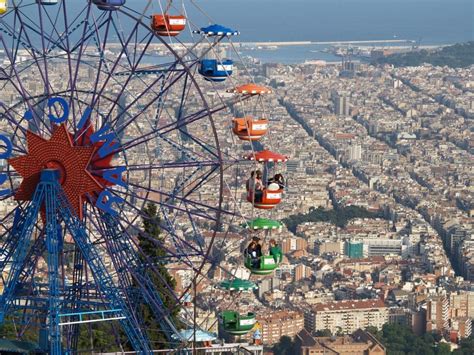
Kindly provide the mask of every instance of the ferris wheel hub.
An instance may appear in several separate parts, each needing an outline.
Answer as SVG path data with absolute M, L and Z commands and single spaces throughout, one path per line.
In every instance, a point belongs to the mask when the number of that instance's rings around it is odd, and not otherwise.
M 23 179 L 15 194 L 15 200 L 30 201 L 39 182 L 43 169 L 53 169 L 57 171 L 59 175 L 59 180 L 71 205 L 79 216 L 82 216 L 82 206 L 89 194 L 99 193 L 103 190 L 103 186 L 99 182 L 91 173 L 89 170 L 91 162 L 97 147 L 93 146 L 80 146 L 74 145 L 72 138 L 67 130 L 65 125 L 60 125 L 54 129 L 54 131 L 49 140 L 45 139 L 31 131 L 27 131 L 27 141 L 28 151 L 26 155 L 16 157 L 8 160 L 9 164 L 20 174 Z
M 48 162 L 45 165 L 46 170 L 56 170 L 57 172 L 57 179 L 61 185 L 64 185 L 66 178 L 66 170 L 63 164 L 60 162 L 56 160 L 52 160 Z

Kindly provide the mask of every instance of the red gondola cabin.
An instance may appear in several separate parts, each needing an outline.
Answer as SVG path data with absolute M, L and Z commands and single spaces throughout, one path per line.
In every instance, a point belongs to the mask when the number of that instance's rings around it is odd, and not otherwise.
M 151 28 L 159 35 L 162 36 L 176 36 L 180 34 L 180 32 L 184 30 L 186 26 L 186 17 L 181 15 L 170 15 L 156 14 L 152 16 Z

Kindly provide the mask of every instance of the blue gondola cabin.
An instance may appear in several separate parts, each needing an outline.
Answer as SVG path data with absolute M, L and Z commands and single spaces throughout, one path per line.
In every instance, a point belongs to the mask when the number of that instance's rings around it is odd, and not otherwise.
M 199 72 L 204 78 L 206 80 L 216 82 L 221 82 L 225 80 L 228 76 L 232 75 L 233 69 L 233 60 L 228 59 L 221 61 L 216 60 L 218 59 L 204 59 L 200 61 Z
M 92 0 L 92 4 L 93 2 L 96 6 L 97 4 L 98 9 L 103 10 L 110 11 L 118 9 L 119 7 L 124 5 L 126 1 L 127 0 Z

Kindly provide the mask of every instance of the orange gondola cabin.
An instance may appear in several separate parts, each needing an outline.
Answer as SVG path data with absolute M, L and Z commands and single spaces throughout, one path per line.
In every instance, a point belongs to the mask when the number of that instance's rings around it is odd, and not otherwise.
M 185 29 L 186 25 L 186 16 L 181 15 L 156 14 L 152 16 L 151 26 L 154 31 L 160 36 L 168 36 L 173 37 L 178 35 Z
M 263 137 L 267 133 L 268 129 L 268 119 L 256 119 L 252 117 L 246 117 L 242 118 L 233 118 L 233 133 L 240 139 L 246 141 L 256 141 Z
M 256 141 L 263 137 L 267 133 L 269 124 L 268 119 L 263 117 L 257 118 L 259 114 L 258 112 L 255 116 L 251 115 L 241 118 L 233 118 L 233 133 L 238 136 L 239 139 L 246 141 Z M 254 84 L 246 84 L 226 91 L 236 94 L 245 95 L 258 96 L 271 93 L 272 91 L 265 87 Z

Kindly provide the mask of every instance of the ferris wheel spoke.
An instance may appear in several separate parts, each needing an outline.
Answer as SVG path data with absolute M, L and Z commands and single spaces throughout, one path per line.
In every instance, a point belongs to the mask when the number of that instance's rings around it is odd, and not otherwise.
M 109 19 L 110 13 L 106 12 L 99 15 L 97 20 L 94 15 L 88 11 L 86 19 L 82 20 L 78 27 L 76 28 L 80 29 L 80 25 L 84 24 L 83 33 L 79 40 L 71 47 L 71 52 L 76 52 L 79 48 L 79 53 L 83 53 L 84 44 L 89 43 L 92 38 L 96 35 L 96 33 L 109 23 Z M 90 22 L 89 17 L 92 17 L 93 26 L 88 23 Z M 90 7 L 87 8 L 90 10 Z
M 5 45 L 5 41 L 3 37 L 3 36 L 0 35 L 0 40 L 3 44 L 8 58 L 9 59 L 12 66 L 13 71 L 18 83 L 18 86 L 12 82 L 10 83 L 13 85 L 20 95 L 22 95 L 24 98 L 31 97 L 27 92 L 22 83 L 22 81 L 14 65 L 14 63 L 10 52 Z M 26 100 L 26 104 L 33 117 L 32 119 L 38 131 L 39 132 L 43 131 L 40 129 L 42 128 L 39 124 L 38 119 L 40 119 L 36 113 L 35 113 L 31 104 L 28 100 Z
M 46 56 L 47 46 L 45 43 L 45 37 L 41 35 L 42 51 L 42 55 L 41 57 L 43 62 L 44 68 L 44 73 L 42 73 L 43 83 L 44 81 L 45 87 L 44 89 L 47 96 L 50 91 L 50 86 L 51 86 L 49 78 L 48 69 L 48 61 L 46 60 Z M 40 29 L 41 33 L 44 33 L 43 22 L 42 6 L 38 3 L 39 19 Z M 34 59 L 37 64 L 38 68 L 40 68 L 40 63 L 39 65 L 38 60 L 35 55 Z
M 172 228 L 167 228 L 163 225 L 159 225 L 168 233 L 168 235 L 176 240 L 180 240 L 189 250 L 199 255 L 200 251 L 186 240 L 181 238 L 174 232 Z M 144 214 L 142 210 L 137 207 L 126 200 L 124 200 L 124 204 L 130 209 L 136 213 L 136 218 L 140 217 L 145 219 L 149 217 Z M 156 238 L 148 233 L 137 229 L 137 233 L 140 233 L 155 244 L 157 244 Z M 174 252 L 170 251 L 166 246 L 163 246 L 167 252 L 171 252 L 172 257 L 178 257 L 177 260 L 182 260 L 182 256 L 178 255 Z M 149 202 L 158 204 L 160 204 L 152 200 L 145 198 L 141 198 L 145 203 Z M 115 216 L 120 219 L 125 218 L 120 215 Z M 133 224 L 129 223 L 126 225 L 133 226 Z M 169 206 L 160 205 L 167 208 Z
M 18 37 L 21 38 L 21 33 L 25 33 L 24 37 L 25 37 L 26 42 L 22 41 L 18 41 L 14 52 L 12 52 L 13 63 L 17 63 L 16 62 L 16 56 L 19 50 L 19 45 L 22 44 L 24 48 L 29 54 L 33 59 L 31 64 L 36 64 L 44 83 L 48 83 L 46 79 L 39 63 L 37 55 L 42 57 L 45 55 L 40 51 L 35 49 L 30 51 L 29 52 L 28 48 L 34 48 L 29 37 L 29 36 L 25 30 L 26 25 L 22 19 L 19 12 L 15 9 L 15 16 L 18 20 L 20 27 L 20 33 Z M 12 68 L 14 64 L 11 65 Z
M 115 217 L 106 217 L 104 222 L 104 214 L 98 214 L 94 208 L 93 210 L 96 221 L 100 221 L 98 226 L 96 228 L 101 229 L 104 235 L 109 235 L 113 238 L 108 242 L 118 242 L 120 246 L 114 250 L 115 254 L 125 250 L 132 254 L 131 258 L 127 259 L 131 255 L 123 256 L 123 260 L 131 260 L 128 265 L 122 265 L 122 268 L 133 275 L 130 275 L 134 277 L 133 272 L 141 272 L 144 267 L 161 281 L 161 286 L 165 287 L 170 292 L 170 296 L 175 296 L 171 286 L 156 267 L 156 263 L 163 263 L 167 259 L 162 259 L 154 260 L 145 253 L 133 237 L 121 228 L 122 226 L 119 220 Z M 175 297 L 175 300 L 179 302 L 179 298 Z M 160 248 L 164 248 L 163 244 Z M 112 248 L 108 251 L 111 252 Z
M 116 69 L 119 64 L 119 63 L 126 51 L 126 47 L 130 44 L 129 43 L 132 39 L 135 32 L 138 31 L 139 24 L 137 23 L 136 23 L 131 31 L 131 32 L 125 43 L 123 44 L 122 49 L 121 49 L 119 54 L 113 63 L 113 64 L 112 68 L 108 71 L 108 74 L 102 84 L 102 86 L 97 94 L 91 104 L 91 106 L 94 106 L 97 100 L 102 94 Z
M 27 36 L 26 29 L 30 30 L 32 33 L 38 35 L 42 40 L 46 39 L 50 42 L 52 41 L 52 37 L 44 33 L 41 27 L 42 23 L 41 24 L 42 18 L 39 19 L 40 23 L 39 26 L 36 21 L 23 12 L 16 8 L 15 10 L 15 14 L 21 22 L 22 29 Z M 42 52 L 34 46 L 32 42 L 28 38 L 28 47 L 26 48 L 31 48 L 32 53 L 37 52 L 38 55 L 43 55 L 47 52 L 44 47 Z M 20 20 L 23 16 L 26 20 Z M 65 50 L 61 46 L 60 49 Z
M 185 117 L 179 122 L 175 122 L 171 123 L 155 128 L 141 136 L 131 140 L 124 144 L 121 148 L 121 150 L 126 150 L 145 143 L 151 140 L 156 138 L 157 135 L 165 135 L 173 131 L 204 118 L 223 110 L 227 107 L 223 105 L 209 111 L 206 109 L 204 109 Z M 117 131 L 120 132 L 121 128 Z
M 8 24 L 7 25 L 1 17 L 0 20 L 0 25 L 1 23 L 0 32 L 1 32 L 12 38 L 11 45 L 12 45 L 11 52 L 13 55 L 13 57 L 16 61 L 16 58 L 20 45 L 22 45 L 26 52 L 31 53 L 35 52 L 41 56 L 41 52 L 23 40 L 22 39 L 22 34 L 24 31 L 24 26 L 21 27 L 18 32 L 13 28 L 17 27 L 11 28 Z M 16 17 L 15 20 L 16 23 Z
M 144 44 L 143 49 L 134 63 L 129 59 L 129 55 L 126 56 L 130 66 L 130 74 L 127 78 L 125 82 L 121 86 L 121 88 L 117 95 L 119 98 L 123 94 L 126 88 L 130 81 L 134 78 L 134 74 L 139 66 L 142 59 L 150 45 L 154 35 L 147 35 L 148 38 Z M 117 101 L 113 102 L 108 114 L 105 116 L 109 117 L 112 112 L 117 104 Z M 113 71 L 108 72 L 109 77 L 113 75 Z M 119 38 L 123 46 L 123 42 L 120 36 Z M 136 49 L 134 52 L 134 58 L 136 55 Z M 142 41 L 139 43 L 143 45 Z M 114 24 L 114 21 L 111 22 Z
M 109 187 L 108 191 L 112 193 L 115 196 L 121 198 L 124 196 L 132 198 L 146 202 L 152 202 L 169 209 L 178 211 L 183 212 L 187 212 L 186 209 L 180 207 L 172 204 L 159 201 L 151 200 L 147 198 L 141 196 L 135 193 L 119 191 Z M 195 216 L 216 221 L 215 217 L 211 216 L 204 212 L 196 211 L 188 212 Z M 170 197 L 168 193 L 163 192 L 164 196 Z M 156 193 L 158 190 L 151 191 Z
M 165 251 L 167 256 L 163 259 L 159 261 L 163 262 L 163 261 L 167 262 L 171 259 L 185 263 L 189 268 L 195 269 L 195 265 L 186 258 L 190 253 L 179 253 L 179 251 L 175 251 L 166 246 L 163 242 L 159 240 L 154 236 L 140 229 L 130 222 L 127 217 L 119 214 L 116 218 L 122 232 L 130 239 L 134 241 L 135 239 L 134 235 L 132 235 L 132 232 L 137 235 L 139 234 L 146 239 L 158 247 Z M 171 238 L 179 239 L 178 235 L 173 235 L 167 228 L 163 228 Z M 188 247 L 195 253 L 191 256 L 202 256 L 202 254 L 199 250 Z M 142 218 L 148 218 L 144 215 L 141 215 Z
M 184 74 L 184 71 L 172 71 L 168 73 L 169 77 L 168 76 L 169 83 L 161 89 L 159 94 L 145 104 L 143 108 L 143 112 L 162 98 L 178 81 Z M 151 91 L 153 87 L 165 78 L 165 73 L 163 73 L 134 98 L 134 100 L 124 109 L 127 110 L 130 108 Z M 119 133 L 129 126 L 133 122 L 142 114 L 139 112 L 131 117 L 118 128 L 117 132 Z M 169 69 L 171 70 L 172 68 L 177 66 L 178 62 L 174 62 Z M 117 118 L 113 120 L 114 122 Z
M 120 165 L 114 164 L 114 168 L 120 167 L 125 168 L 130 171 L 156 170 L 169 169 L 183 168 L 202 167 L 218 167 L 219 163 L 218 161 L 209 160 L 205 161 L 180 162 L 164 162 L 160 164 L 136 164 Z M 106 169 L 97 169 L 99 170 L 94 170 L 94 172 L 102 172 Z
M 69 36 L 66 36 L 65 39 L 66 53 L 68 65 L 68 79 L 69 83 L 68 84 L 71 90 L 71 95 L 70 99 L 69 104 L 73 112 L 75 112 L 74 106 L 74 102 L 73 97 L 75 93 L 75 87 L 77 76 L 73 79 L 72 70 L 73 72 L 72 63 Z M 68 15 L 67 13 L 66 2 L 62 3 L 63 14 L 63 18 L 66 31 L 69 29 L 68 23 Z M 76 133 L 76 120 L 74 119 L 72 125 L 75 136 Z M 76 74 L 77 70 L 78 65 L 76 67 Z M 80 52 L 78 56 L 80 58 Z
M 182 202 L 188 205 L 193 206 L 195 210 L 191 211 L 185 208 L 179 207 L 179 205 L 169 204 L 171 203 L 160 201 L 152 201 L 156 203 L 172 210 L 189 213 L 198 217 L 202 217 L 216 221 L 215 217 L 210 215 L 209 212 L 218 212 L 231 215 L 234 215 L 234 213 L 229 211 L 225 211 L 225 210 L 186 198 L 178 195 L 179 190 L 172 193 L 166 192 L 165 191 L 149 187 L 146 189 L 150 192 L 167 197 L 165 201 L 175 201 Z M 205 179 L 209 178 L 208 174 L 203 174 L 196 185 L 202 184 Z M 142 186 L 129 182 L 129 185 L 134 187 L 138 189 L 142 189 Z M 133 194 L 134 198 L 144 199 L 137 195 L 137 194 Z M 209 173 L 214 173 L 214 170 Z

